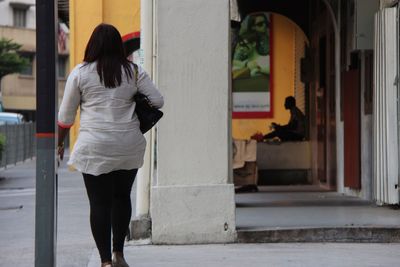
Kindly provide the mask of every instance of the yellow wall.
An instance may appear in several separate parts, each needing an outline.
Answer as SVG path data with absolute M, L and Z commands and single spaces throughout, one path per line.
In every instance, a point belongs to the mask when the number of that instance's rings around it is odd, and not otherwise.
M 82 62 L 86 45 L 94 28 L 101 23 L 108 23 L 114 25 L 120 32 L 122 36 L 128 33 L 135 32 L 140 30 L 140 0 L 74 0 L 70 0 L 70 63 L 71 69 L 76 65 Z M 78 116 L 70 133 L 71 149 L 76 139 L 79 127 L 79 118 Z
M 249 139 L 254 133 L 259 132 L 265 134 L 270 131 L 269 126 L 272 122 L 276 122 L 280 124 L 286 124 L 290 117 L 290 112 L 284 109 L 284 101 L 287 96 L 294 95 L 296 58 L 295 52 L 296 42 L 306 42 L 306 37 L 299 27 L 289 19 L 283 16 L 277 14 L 273 14 L 273 42 L 272 46 L 273 66 L 273 113 L 274 117 L 269 119 L 233 119 L 232 124 L 233 138 L 240 139 Z M 303 38 L 299 40 L 299 30 L 302 34 Z
M 281 15 L 274 14 L 273 35 L 273 76 L 274 90 L 273 97 L 274 117 L 270 119 L 234 119 L 232 124 L 233 134 L 233 138 L 247 139 L 256 132 L 269 133 L 269 126 L 273 121 L 278 123 L 285 124 L 289 119 L 290 115 L 288 111 L 284 109 L 283 105 L 285 97 L 289 95 L 294 95 L 296 58 L 295 51 L 296 40 L 304 42 L 306 37 L 302 40 L 297 37 L 300 30 L 292 21 Z M 93 30 L 98 24 L 103 22 L 112 24 L 117 27 L 121 35 L 140 30 L 140 0 L 120 0 L 116 1 L 108 0 L 87 0 L 83 1 L 77 0 L 70 0 L 70 64 L 71 68 L 82 61 L 86 44 Z M 78 117 L 75 124 L 71 131 L 71 149 L 77 136 L 79 119 Z
M 79 0 L 70 0 L 70 21 L 71 63 L 72 67 L 81 62 L 83 58 L 85 47 L 94 28 L 100 23 L 108 23 L 114 25 L 119 30 L 122 35 L 140 30 L 140 0 L 120 0 L 116 1 L 110 0 L 87 0 L 83 1 Z

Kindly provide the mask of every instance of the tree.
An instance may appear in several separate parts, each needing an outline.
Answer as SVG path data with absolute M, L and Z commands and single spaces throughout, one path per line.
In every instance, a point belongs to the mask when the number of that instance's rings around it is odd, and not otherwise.
M 1 91 L 1 81 L 3 77 L 9 74 L 16 73 L 21 71 L 28 66 L 29 62 L 26 58 L 22 57 L 18 52 L 21 47 L 21 45 L 12 41 L 11 39 L 0 38 L 0 93 Z
M 21 47 L 21 45 L 14 42 L 10 39 L 0 38 L 0 111 L 3 111 L 1 95 L 1 82 L 3 77 L 9 74 L 16 73 L 21 71 L 28 66 L 29 62 L 26 58 L 22 57 L 18 52 Z

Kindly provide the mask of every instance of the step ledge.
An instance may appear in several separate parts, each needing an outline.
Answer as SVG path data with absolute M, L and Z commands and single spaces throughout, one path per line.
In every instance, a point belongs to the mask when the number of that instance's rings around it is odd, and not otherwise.
M 326 242 L 349 243 L 400 243 L 400 227 L 394 226 L 348 226 L 343 227 L 312 227 L 290 228 L 283 228 L 251 229 L 237 229 L 237 243 L 288 243 L 297 242 L 301 243 L 306 242 Z

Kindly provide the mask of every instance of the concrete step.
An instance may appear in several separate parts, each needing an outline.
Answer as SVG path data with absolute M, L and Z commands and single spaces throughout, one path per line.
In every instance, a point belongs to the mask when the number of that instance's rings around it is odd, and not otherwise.
M 310 172 L 309 170 L 262 170 L 262 169 L 258 171 L 258 186 L 265 186 L 300 185 L 310 185 L 312 184 Z
M 400 227 L 369 226 L 365 227 L 355 226 L 353 227 L 320 227 L 288 228 L 282 229 L 273 228 L 256 230 L 246 229 L 239 229 L 237 232 L 237 243 L 279 243 L 302 242 L 327 242 L 350 243 L 400 243 Z

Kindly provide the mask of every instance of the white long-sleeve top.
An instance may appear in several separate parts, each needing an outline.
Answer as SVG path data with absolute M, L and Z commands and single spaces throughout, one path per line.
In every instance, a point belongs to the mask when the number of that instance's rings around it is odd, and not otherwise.
M 160 109 L 164 104 L 163 98 L 145 71 L 139 65 L 137 85 L 135 79 L 135 73 L 132 66 L 133 79 L 128 79 L 123 69 L 121 85 L 115 88 L 107 88 L 100 82 L 96 63 L 77 65 L 70 74 L 66 83 L 64 94 L 58 115 L 58 125 L 66 129 L 73 125 L 78 108 L 80 106 L 80 130 L 68 163 L 81 172 L 96 175 L 107 173 L 116 170 L 128 170 L 142 167 L 146 142 L 139 128 L 140 124 L 135 112 L 135 104 L 133 97 L 137 91 L 147 96 L 153 106 Z

